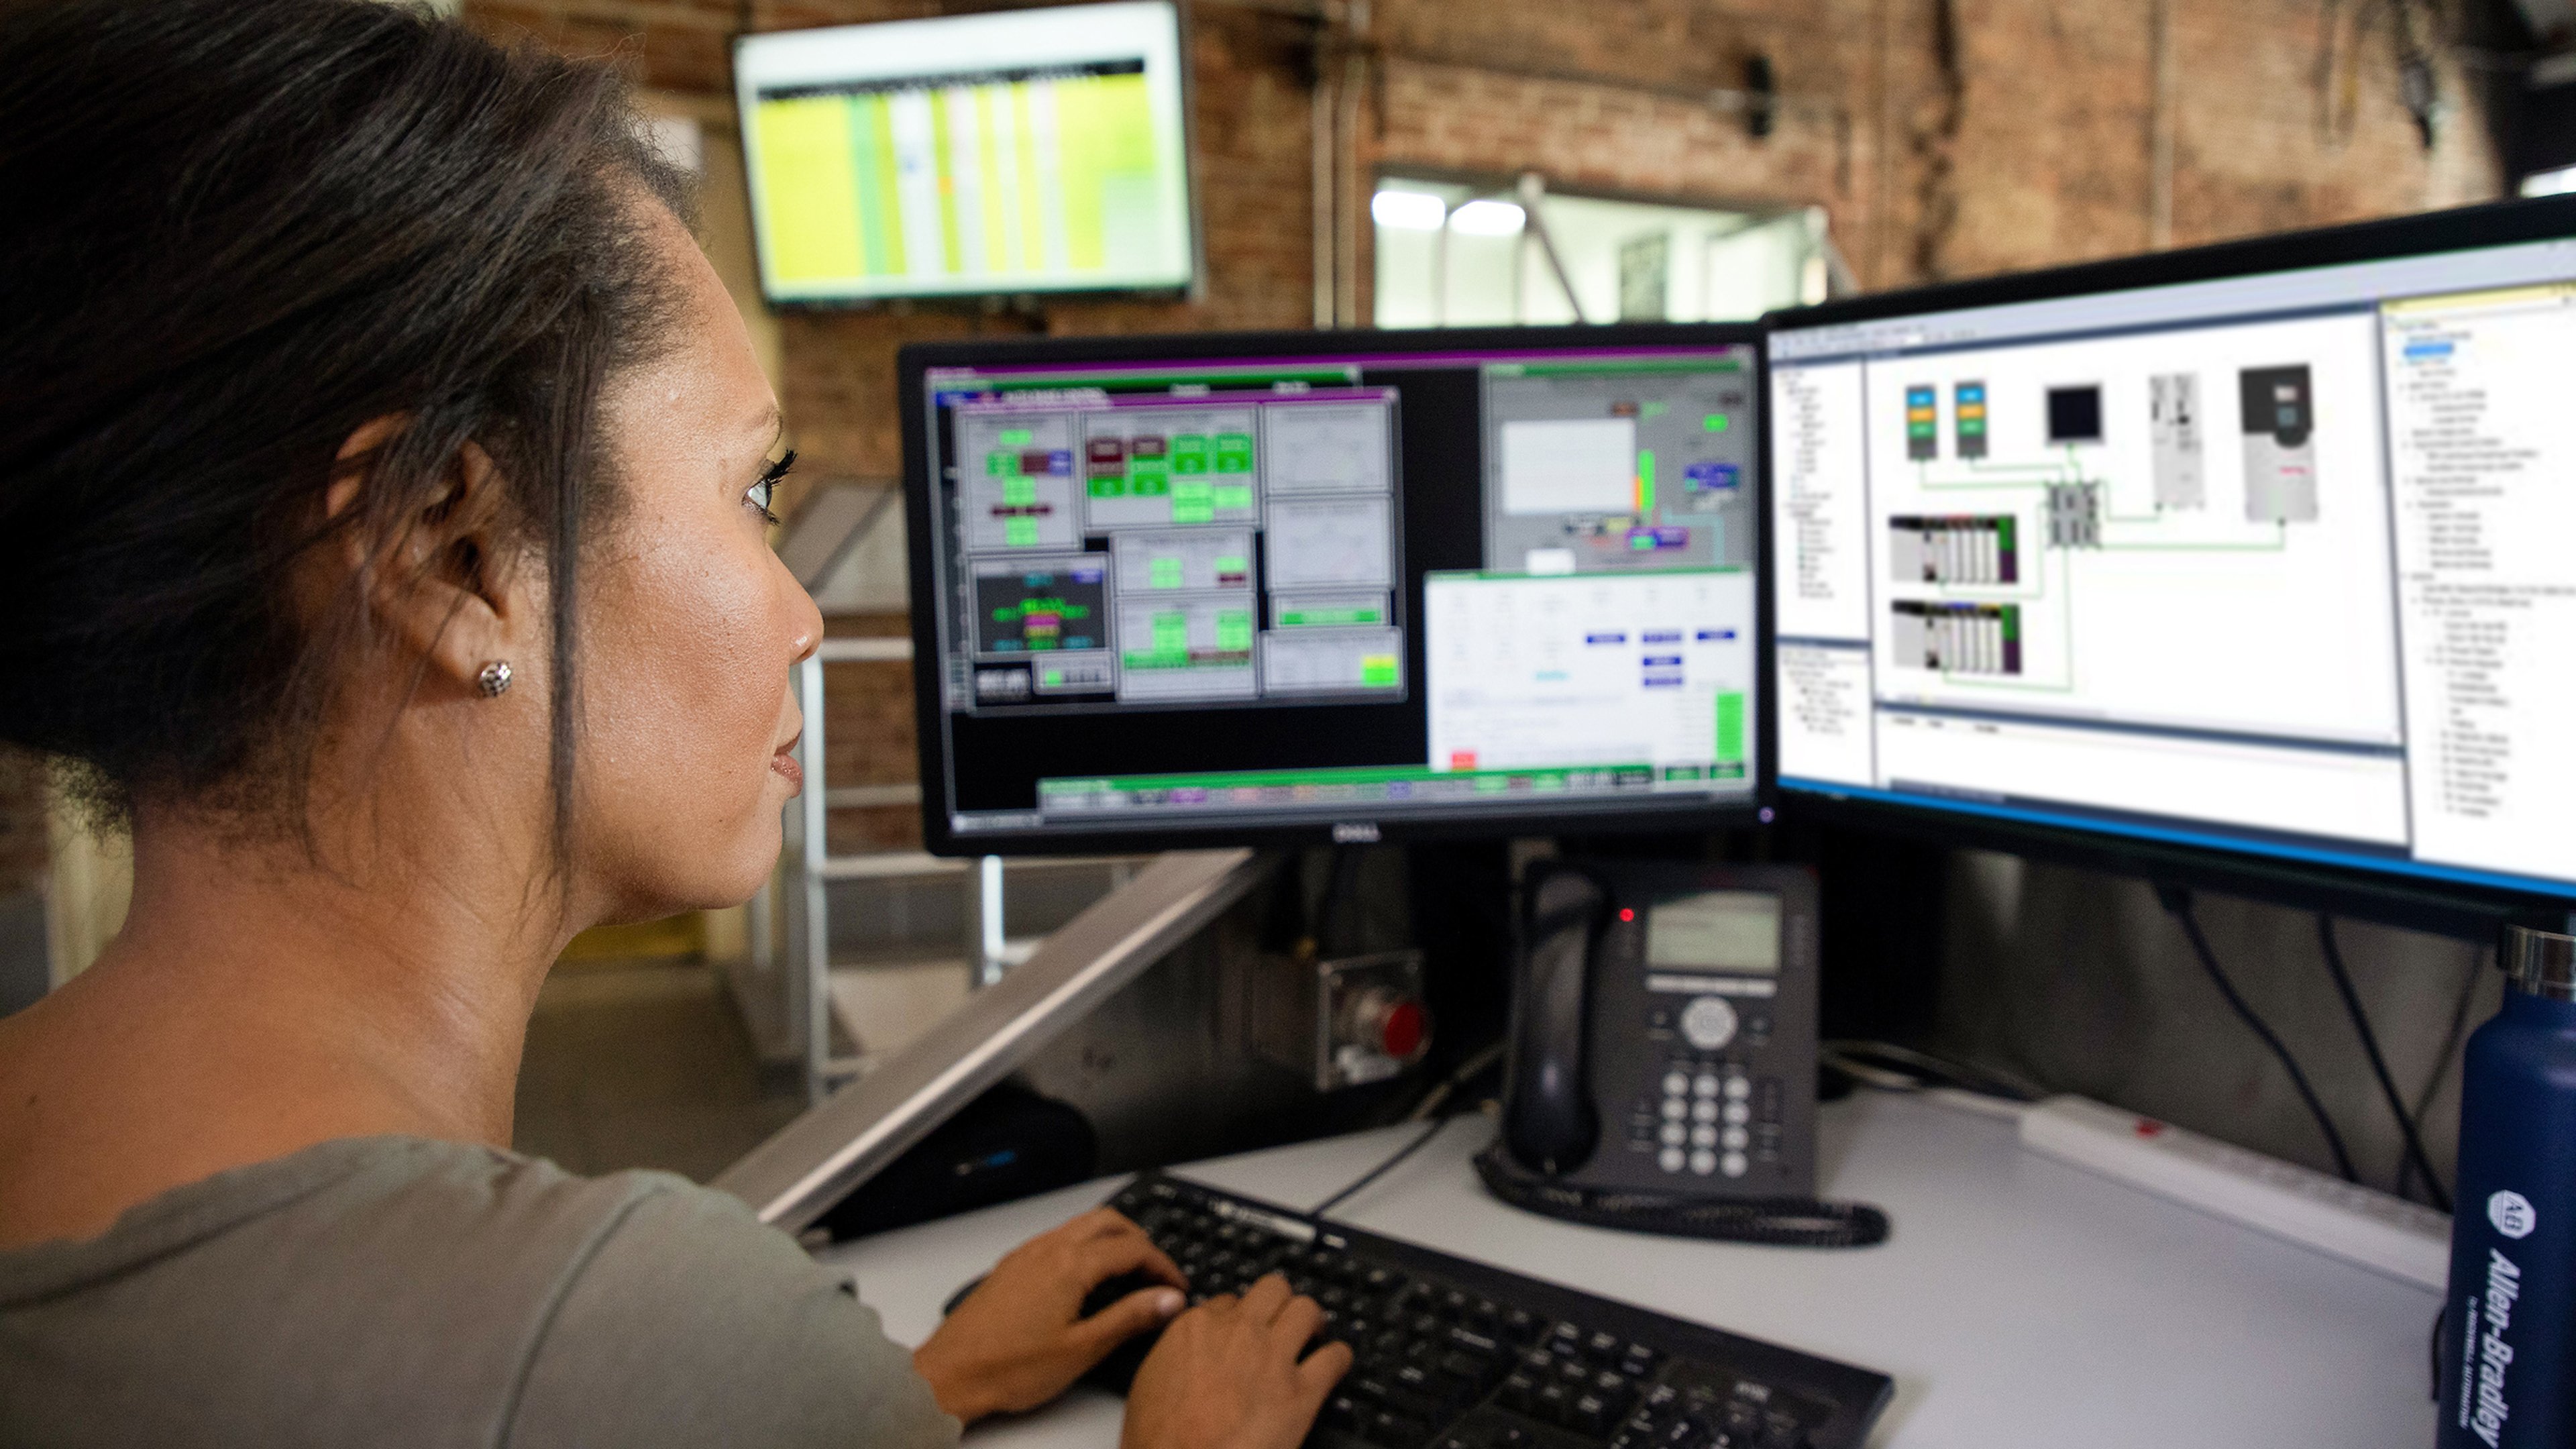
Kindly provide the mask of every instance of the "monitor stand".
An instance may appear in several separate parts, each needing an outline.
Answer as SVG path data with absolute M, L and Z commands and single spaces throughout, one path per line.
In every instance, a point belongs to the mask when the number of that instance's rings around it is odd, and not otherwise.
M 719 1175 L 710 1185 L 749 1202 L 761 1220 L 793 1233 L 804 1228 L 1066 1029 L 1248 893 L 1273 867 L 1276 857 L 1243 849 L 1166 852 L 1134 878 L 1047 937 L 1027 961 L 968 998 L 957 1010 L 874 1070 L 812 1107 Z

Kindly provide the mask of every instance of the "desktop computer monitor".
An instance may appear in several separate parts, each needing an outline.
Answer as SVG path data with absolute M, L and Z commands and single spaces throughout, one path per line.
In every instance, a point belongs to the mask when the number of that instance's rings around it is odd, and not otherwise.
M 924 296 L 1184 290 L 1196 274 L 1180 12 L 1170 0 L 1121 1 L 754 34 L 736 41 L 734 71 L 756 257 L 764 292 L 773 304 L 829 306 Z
M 908 347 L 900 359 L 926 841 L 936 852 L 997 853 L 1270 840 L 1370 841 L 1402 834 L 1706 827 L 1760 813 L 1771 748 L 1765 724 L 1757 331 L 1747 324 L 962 342 Z
M 1831 304 L 1765 319 L 1780 784 L 1789 803 L 1824 801 L 2101 846 L 2327 876 L 2340 885 L 2516 898 L 2576 896 L 2576 423 L 2565 380 L 2576 353 L 2576 202 L 2516 204 Z

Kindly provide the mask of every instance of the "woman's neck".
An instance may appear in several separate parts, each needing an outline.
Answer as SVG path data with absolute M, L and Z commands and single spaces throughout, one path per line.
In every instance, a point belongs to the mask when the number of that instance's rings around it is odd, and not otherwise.
M 393 1133 L 508 1146 L 517 1067 L 536 990 L 566 936 L 545 886 L 530 887 L 527 863 L 447 849 L 436 859 L 410 859 L 397 847 L 321 848 L 319 869 L 298 842 L 246 841 L 207 821 L 144 812 L 136 825 L 134 893 L 125 928 L 87 973 L 0 1027 L 0 1246 L 103 1231 L 123 1209 L 182 1183 L 338 1138 Z

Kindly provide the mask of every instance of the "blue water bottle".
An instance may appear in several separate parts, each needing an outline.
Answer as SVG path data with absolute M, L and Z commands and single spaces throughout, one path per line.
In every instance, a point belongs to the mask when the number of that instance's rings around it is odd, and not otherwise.
M 2472 1036 L 2466 1048 L 2449 1292 L 2439 1343 L 2442 1402 L 2438 1449 L 2562 1449 L 2576 1442 L 2576 1122 L 2576 937 L 2508 925 L 2499 951 L 2509 984 L 2501 1010 Z

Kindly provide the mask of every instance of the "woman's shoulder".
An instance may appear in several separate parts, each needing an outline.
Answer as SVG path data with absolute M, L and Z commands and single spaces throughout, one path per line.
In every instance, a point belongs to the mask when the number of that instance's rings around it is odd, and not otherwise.
M 339 1140 L 173 1190 L 131 1210 L 100 1238 L 0 1253 L 0 1399 L 70 1428 L 117 1404 L 120 1436 L 213 1442 L 190 1428 L 225 1423 L 256 1439 L 299 1423 L 281 1442 L 302 1441 L 324 1426 L 361 1434 L 425 1419 L 455 1432 L 421 1438 L 483 1443 L 558 1400 L 651 1402 L 677 1390 L 722 1406 L 753 1397 L 811 1398 L 791 1381 L 850 1370 L 852 1356 L 895 1364 L 873 1321 L 839 1282 L 737 1200 L 659 1171 L 580 1177 L 542 1161 L 476 1146 L 387 1137 Z M 752 1358 L 721 1368 L 735 1353 L 766 1354 L 777 1369 L 761 1374 Z M 795 1334 L 813 1350 L 782 1356 L 782 1334 Z
M 291 1259 L 309 1276 L 334 1269 L 362 1276 L 384 1291 L 413 1276 L 453 1286 L 462 1276 L 523 1280 L 531 1270 L 583 1256 L 639 1206 L 661 1196 L 688 1199 L 691 1216 L 712 1227 L 754 1225 L 739 1204 L 669 1173 L 638 1171 L 583 1178 L 545 1161 L 477 1145 L 396 1135 L 328 1141 L 273 1160 L 234 1168 L 160 1194 L 126 1211 L 106 1233 L 78 1243 L 50 1243 L 0 1254 L 0 1311 L 15 1300 L 77 1292 L 85 1282 L 135 1279 L 185 1265 L 194 1278 L 234 1263 L 249 1271 Z

